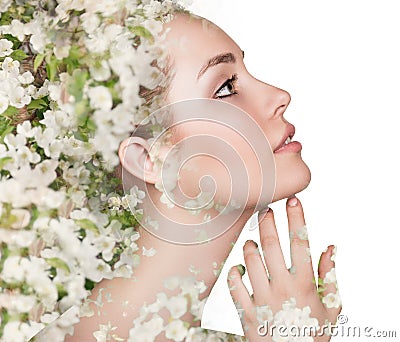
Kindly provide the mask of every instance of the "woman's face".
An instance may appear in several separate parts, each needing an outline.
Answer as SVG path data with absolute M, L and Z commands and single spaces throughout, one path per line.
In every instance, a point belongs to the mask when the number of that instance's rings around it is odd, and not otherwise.
M 275 190 L 273 196 L 273 201 L 288 197 L 304 189 L 310 183 L 310 171 L 301 156 L 301 144 L 293 142 L 278 151 L 288 136 L 292 136 L 294 127 L 284 118 L 284 113 L 290 101 L 290 95 L 285 91 L 265 83 L 253 77 L 246 69 L 243 59 L 243 53 L 239 46 L 223 31 L 215 25 L 204 19 L 182 14 L 177 14 L 175 19 L 165 26 L 170 29 L 167 35 L 167 47 L 171 60 L 173 76 L 167 98 L 168 104 L 183 100 L 197 98 L 215 99 L 238 107 L 248 115 L 261 129 L 267 139 L 265 148 L 266 154 L 272 154 L 273 164 L 275 164 Z M 184 125 L 177 131 L 181 139 L 192 134 L 212 133 L 225 138 L 234 149 L 238 151 L 244 161 L 249 171 L 250 188 L 254 193 L 255 189 L 260 188 L 261 174 L 257 169 L 259 165 L 257 158 L 263 158 L 263 156 L 252 157 L 247 149 L 245 141 L 229 135 L 223 125 L 211 124 L 204 125 L 199 122 Z M 203 159 L 205 166 L 203 171 L 199 171 L 198 178 L 191 176 L 184 182 L 193 183 L 193 189 L 197 189 L 198 182 L 207 170 L 217 178 L 225 179 L 229 170 L 223 167 L 219 167 L 210 160 Z M 179 184 L 191 196 L 196 196 L 191 191 L 191 185 Z

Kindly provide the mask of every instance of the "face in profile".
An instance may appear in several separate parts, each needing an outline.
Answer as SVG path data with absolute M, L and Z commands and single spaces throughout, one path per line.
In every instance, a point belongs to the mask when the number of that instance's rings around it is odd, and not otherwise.
M 123 174 L 124 190 L 136 185 L 147 194 L 139 209 L 144 215 L 137 218 L 146 229 L 165 240 L 181 243 L 198 243 L 218 236 L 241 219 L 245 219 L 270 203 L 293 195 L 305 189 L 310 181 L 310 171 L 301 156 L 301 144 L 293 140 L 294 126 L 285 119 L 284 114 L 290 102 L 290 96 L 287 92 L 254 78 L 247 70 L 244 64 L 244 53 L 228 35 L 215 25 L 204 19 L 185 14 L 177 14 L 173 20 L 165 25 L 167 32 L 165 42 L 170 64 L 169 86 L 164 98 L 166 105 L 151 116 L 147 121 L 150 126 L 155 124 L 155 130 L 149 129 L 156 138 L 146 139 L 136 135 L 120 144 L 119 154 L 123 169 L 127 171 Z
M 167 97 L 167 103 L 173 103 L 187 99 L 202 98 L 217 100 L 239 108 L 247 115 L 249 120 L 256 123 L 265 136 L 265 155 L 271 154 L 274 158 L 271 168 L 275 168 L 275 188 L 272 201 L 286 198 L 304 189 L 310 183 L 310 171 L 301 156 L 301 144 L 293 140 L 294 126 L 285 119 L 284 114 L 290 100 L 290 95 L 285 91 L 254 78 L 247 70 L 243 61 L 244 53 L 236 43 L 223 31 L 215 25 L 204 19 L 184 14 L 177 14 L 175 19 L 166 25 L 168 32 L 166 40 L 172 67 L 170 88 Z M 175 142 L 195 134 L 211 134 L 225 140 L 240 156 L 247 166 L 250 191 L 257 196 L 250 196 L 248 206 L 254 205 L 262 182 L 262 175 L 269 175 L 271 172 L 260 172 L 260 159 L 264 158 L 262 153 L 253 154 L 246 144 L 246 139 L 237 139 L 226 130 L 223 125 L 212 125 L 194 121 L 180 126 L 174 134 Z M 220 187 L 224 193 L 223 179 L 229 179 L 228 170 L 211 158 L 204 157 L 192 162 L 195 166 L 188 169 L 199 170 L 185 177 L 180 177 L 180 187 L 190 196 L 195 196 L 201 178 L 206 174 L 212 174 L 215 179 L 221 179 Z

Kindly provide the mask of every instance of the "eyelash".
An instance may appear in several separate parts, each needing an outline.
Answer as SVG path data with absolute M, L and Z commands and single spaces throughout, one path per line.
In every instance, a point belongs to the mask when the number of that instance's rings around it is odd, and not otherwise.
M 234 75 L 223 83 L 216 92 L 214 96 L 216 97 L 214 98 L 220 99 L 224 98 L 237 94 L 237 92 L 235 88 L 237 79 L 238 79 L 237 74 L 234 74 Z M 223 95 L 217 95 L 225 88 L 229 86 L 231 86 L 229 91 L 229 94 Z

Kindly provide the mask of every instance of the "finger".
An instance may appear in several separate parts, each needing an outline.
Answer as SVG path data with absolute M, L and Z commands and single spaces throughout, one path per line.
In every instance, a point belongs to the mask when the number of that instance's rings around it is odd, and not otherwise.
M 313 270 L 312 265 L 309 244 L 307 229 L 305 222 L 303 210 L 301 203 L 296 197 L 288 198 L 286 209 L 287 207 L 287 214 L 289 230 L 291 258 L 292 265 L 291 267 L 292 273 L 300 273 L 304 279 L 309 279 L 314 280 Z
M 326 251 L 322 253 L 320 259 L 318 269 L 319 280 L 318 281 L 318 291 L 320 295 L 322 301 L 328 311 L 331 315 L 331 321 L 335 323 L 337 314 L 341 311 L 341 301 L 339 293 L 337 284 L 335 264 L 334 260 L 336 252 L 336 246 L 329 246 Z
M 273 211 L 270 207 L 267 213 L 259 215 L 259 222 L 260 240 L 264 257 L 265 262 L 269 275 L 270 280 L 274 281 L 274 279 L 280 279 L 283 275 L 287 275 L 287 269 L 276 228 Z
M 244 257 L 250 282 L 253 289 L 253 294 L 255 303 L 261 303 L 265 297 L 267 288 L 269 287 L 269 281 L 268 276 L 257 245 L 254 241 L 248 240 L 245 244 L 243 248 Z
M 251 315 L 253 305 L 249 294 L 247 289 L 243 283 L 242 278 L 243 273 L 244 274 L 245 270 L 243 265 L 239 265 L 231 268 L 228 274 L 228 284 L 231 296 L 233 300 L 238 311 L 240 317 L 243 322 L 244 316 L 249 317 L 247 316 Z

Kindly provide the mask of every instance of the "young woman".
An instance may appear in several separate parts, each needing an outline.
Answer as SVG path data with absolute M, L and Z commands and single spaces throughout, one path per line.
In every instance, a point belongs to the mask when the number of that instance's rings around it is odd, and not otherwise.
M 246 69 L 241 48 L 220 28 L 204 19 L 180 12 L 164 27 L 167 32 L 166 45 L 171 66 L 169 87 L 165 95 L 165 104 L 178 109 L 183 100 L 204 99 L 221 110 L 213 122 L 208 114 L 200 118 L 200 109 L 187 120 L 174 116 L 175 123 L 180 122 L 170 132 L 169 143 L 154 149 L 147 139 L 136 137 L 121 142 L 120 159 L 126 177 L 133 176 L 146 186 L 146 198 L 151 199 L 143 204 L 144 216 L 150 205 L 159 211 L 158 228 L 167 231 L 182 223 L 186 225 L 199 224 L 207 217 L 211 231 L 218 231 L 212 239 L 205 238 L 198 243 L 180 240 L 178 236 L 157 236 L 157 230 L 141 229 L 138 244 L 140 249 L 153 252 L 151 257 L 142 257 L 133 279 L 117 278 L 101 282 L 93 291 L 90 306 L 93 314 L 83 318 L 75 327 L 73 336 L 68 336 L 66 341 L 92 341 L 101 325 L 113 327 L 112 334 L 123 339 L 130 337 L 133 341 L 147 340 L 135 328 L 135 324 L 146 325 L 145 320 L 138 320 L 145 308 L 147 313 L 157 313 L 165 325 L 178 319 L 194 326 L 199 325 L 189 300 L 182 305 L 186 310 L 176 313 L 171 306 L 163 307 L 160 302 L 177 296 L 178 286 L 166 286 L 166 280 L 177 279 L 177 283 L 186 279 L 195 279 L 192 284 L 203 284 L 205 289 L 198 291 L 200 299 L 206 298 L 216 281 L 216 265 L 220 266 L 227 258 L 233 244 L 253 213 L 267 206 L 271 202 L 287 198 L 287 213 L 291 246 L 292 268 L 286 268 L 274 222 L 273 211 L 269 210 L 259 215 L 260 247 L 250 240 L 242 247 L 247 270 L 254 293 L 251 297 L 241 279 L 243 267 L 232 267 L 228 280 L 232 297 L 241 314 L 245 336 L 251 341 L 272 341 L 272 336 L 260 332 L 260 307 L 269 319 L 288 309 L 292 315 L 300 310 L 303 316 L 318 322 L 320 326 L 329 322 L 334 323 L 340 310 L 335 282 L 331 281 L 334 265 L 334 254 L 332 245 L 322 254 L 318 270 L 319 278 L 326 279 L 325 286 L 317 286 L 314 278 L 302 206 L 295 194 L 306 188 L 310 181 L 310 171 L 301 156 L 301 143 L 292 140 L 295 130 L 293 125 L 285 120 L 284 114 L 291 98 L 287 92 L 254 78 Z M 230 147 L 245 166 L 248 177 L 245 181 L 234 174 L 237 165 L 229 158 L 230 164 L 222 165 L 213 156 L 202 154 L 188 161 L 189 166 L 179 170 L 179 176 L 176 180 L 180 190 L 188 198 L 196 199 L 203 176 L 211 175 L 215 183 L 214 202 L 227 207 L 232 189 L 226 183 L 246 183 L 246 192 L 237 194 L 240 201 L 233 212 L 238 213 L 227 227 L 219 227 L 221 221 L 212 219 L 221 216 L 215 205 L 202 207 L 202 216 L 194 215 L 191 209 L 177 204 L 164 187 L 164 195 L 159 190 L 163 181 L 158 162 L 171 161 L 171 148 L 195 136 L 207 136 L 212 142 L 218 137 Z M 243 128 L 253 124 L 255 134 L 261 131 L 266 139 L 264 154 L 259 154 L 260 146 L 252 151 L 249 136 L 243 136 L 239 130 L 223 124 L 225 114 L 236 113 L 244 134 L 251 134 Z M 148 325 L 148 329 L 153 329 L 153 337 L 155 341 L 180 340 L 172 330 L 167 331 Z M 324 341 L 331 339 L 327 334 L 313 339 Z M 274 190 L 267 185 L 273 175 Z M 203 101 L 190 103 L 203 108 Z M 150 309 L 145 305 L 159 303 Z M 227 123 L 233 118 L 225 117 Z

